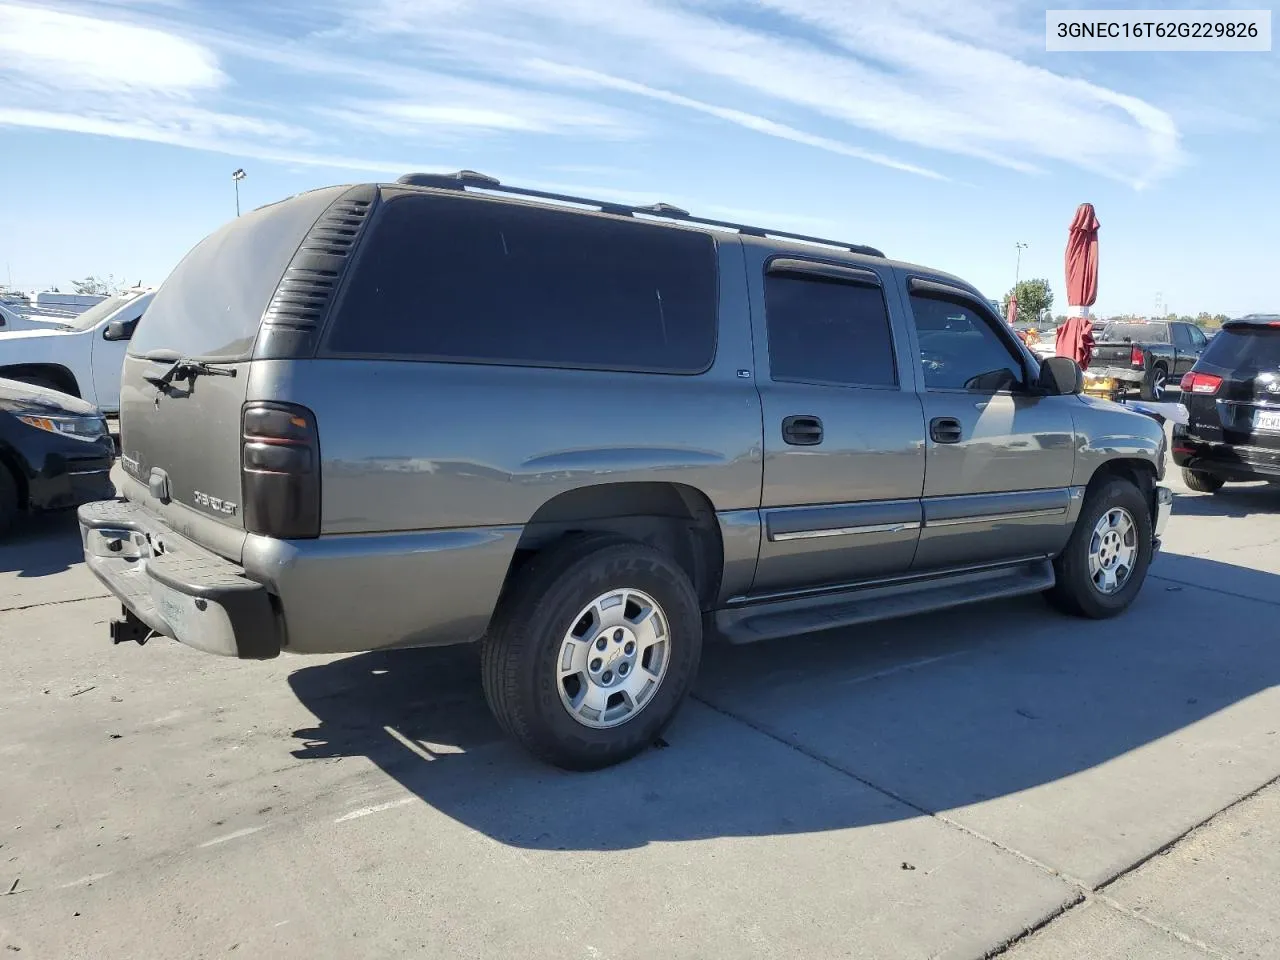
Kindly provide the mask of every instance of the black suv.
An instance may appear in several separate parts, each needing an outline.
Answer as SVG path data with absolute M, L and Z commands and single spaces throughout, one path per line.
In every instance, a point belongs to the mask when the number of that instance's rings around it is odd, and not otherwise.
M 1191 417 L 1188 425 L 1173 428 L 1173 457 L 1189 487 L 1200 492 L 1216 492 L 1227 482 L 1266 480 L 1280 483 L 1280 314 L 1254 315 L 1225 323 L 1220 333 L 1211 339 L 1200 360 L 1181 382 L 1182 397 Z

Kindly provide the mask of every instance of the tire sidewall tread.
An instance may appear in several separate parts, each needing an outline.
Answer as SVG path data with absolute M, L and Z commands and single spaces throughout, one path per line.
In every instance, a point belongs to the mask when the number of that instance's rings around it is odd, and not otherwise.
M 1057 582 L 1048 597 L 1057 606 L 1070 614 L 1091 619 L 1105 619 L 1116 616 L 1128 609 L 1142 589 L 1153 557 L 1153 527 L 1150 509 L 1141 491 L 1133 482 L 1120 478 L 1111 478 L 1100 486 L 1086 498 L 1067 546 L 1054 564 Z M 1107 511 L 1117 506 L 1125 508 L 1134 518 L 1139 538 L 1137 561 L 1128 581 L 1120 591 L 1110 596 L 1099 593 L 1091 581 L 1088 571 L 1088 549 L 1095 526 Z
M 697 596 L 686 574 L 673 559 L 650 546 L 600 534 L 569 539 L 532 557 L 500 602 L 482 651 L 482 675 L 486 696 L 501 727 L 537 757 L 564 768 L 584 770 L 613 765 L 642 751 L 671 722 L 693 683 L 701 654 L 702 622 Z M 670 661 L 659 689 L 634 719 L 614 728 L 599 730 L 583 726 L 569 715 L 560 699 L 555 667 L 563 636 L 582 607 L 601 594 L 622 586 L 644 590 L 656 599 L 667 618 L 671 639 Z

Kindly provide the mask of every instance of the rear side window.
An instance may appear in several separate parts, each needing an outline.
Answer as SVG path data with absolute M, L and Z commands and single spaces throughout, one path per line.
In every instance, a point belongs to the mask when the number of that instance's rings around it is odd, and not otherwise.
M 897 386 L 897 376 L 888 314 L 881 287 L 819 278 L 768 274 L 765 279 L 766 319 L 768 335 L 770 372 L 772 380 L 843 386 Z
M 700 374 L 712 364 L 716 340 L 716 271 L 714 243 L 708 235 L 634 221 L 462 197 L 404 196 L 391 200 L 380 212 L 345 288 L 325 346 L 330 353 L 428 360 L 552 366 L 677 374 Z
M 1202 363 L 1232 371 L 1248 371 L 1267 372 L 1280 370 L 1280 329 L 1266 328 L 1229 327 L 1223 329 L 1210 340 L 1201 358 Z
M 1107 325 L 1103 330 L 1100 340 L 1109 342 L 1170 343 L 1170 332 L 1168 324 L 1113 323 Z
M 171 350 L 193 359 L 243 360 L 250 355 L 264 311 L 292 257 L 311 227 L 333 200 L 347 188 L 339 187 L 313 191 L 254 211 L 229 222 L 192 249 L 163 283 L 131 340 L 129 354 L 139 356 L 154 350 Z

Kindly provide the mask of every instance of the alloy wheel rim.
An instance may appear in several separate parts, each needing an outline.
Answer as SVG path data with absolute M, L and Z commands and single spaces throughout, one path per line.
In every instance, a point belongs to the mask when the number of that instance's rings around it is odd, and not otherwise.
M 648 594 L 635 588 L 619 588 L 600 595 L 582 608 L 562 638 L 557 663 L 557 686 L 562 704 L 574 721 L 593 729 L 612 729 L 636 717 L 653 699 L 666 674 L 670 660 L 671 644 L 668 620 L 660 605 Z
M 1131 578 L 1138 553 L 1138 529 L 1131 514 L 1124 507 L 1113 507 L 1102 516 L 1095 526 L 1090 540 L 1088 557 L 1089 575 L 1095 589 L 1103 595 L 1113 595 L 1123 588 Z

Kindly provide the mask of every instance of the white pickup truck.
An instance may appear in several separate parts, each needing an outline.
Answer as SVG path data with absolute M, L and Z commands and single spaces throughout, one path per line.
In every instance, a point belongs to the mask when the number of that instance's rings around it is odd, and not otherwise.
M 63 323 L 42 323 L 39 329 L 29 329 L 0 334 L 0 377 L 50 388 L 86 399 L 106 414 L 119 411 L 121 371 L 126 350 L 138 321 L 154 297 L 154 289 L 137 288 L 111 297 Z

